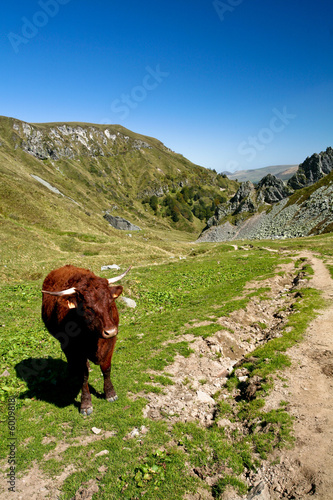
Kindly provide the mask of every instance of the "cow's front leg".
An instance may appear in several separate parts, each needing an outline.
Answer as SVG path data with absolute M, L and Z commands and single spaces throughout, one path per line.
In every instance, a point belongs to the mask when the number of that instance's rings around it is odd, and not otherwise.
M 101 370 L 103 374 L 104 380 L 104 393 L 106 400 L 110 402 L 117 401 L 118 397 L 111 381 L 110 375 L 111 373 L 111 361 L 116 341 L 116 337 L 114 337 L 111 342 L 110 349 L 104 361 L 100 364 Z
M 86 361 L 82 368 L 83 370 L 83 381 L 81 398 L 80 413 L 85 416 L 90 415 L 93 411 L 93 409 L 91 399 L 91 395 L 89 391 L 88 383 L 89 373 L 89 363 L 90 362 Z

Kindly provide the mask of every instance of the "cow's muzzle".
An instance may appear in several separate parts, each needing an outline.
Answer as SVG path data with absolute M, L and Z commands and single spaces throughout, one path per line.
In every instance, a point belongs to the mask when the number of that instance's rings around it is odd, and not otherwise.
M 115 327 L 109 330 L 104 330 L 102 333 L 102 337 L 106 339 L 112 338 L 113 337 L 117 335 L 118 331 L 117 327 Z

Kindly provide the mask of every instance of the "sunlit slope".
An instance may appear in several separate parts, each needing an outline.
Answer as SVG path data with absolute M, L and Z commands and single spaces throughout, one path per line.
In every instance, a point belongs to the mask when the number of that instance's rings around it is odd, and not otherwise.
M 117 125 L 112 126 L 70 123 L 32 125 L 12 118 L 0 117 L 0 184 L 1 270 L 3 276 L 29 275 L 34 272 L 40 273 L 41 262 L 57 261 L 81 263 L 110 260 L 110 253 L 116 261 L 119 255 L 123 255 L 123 260 L 142 259 L 143 254 L 158 258 L 174 254 L 174 247 L 169 244 L 175 240 L 181 242 L 194 240 L 205 223 L 194 217 L 192 223 L 183 218 L 176 224 L 169 217 L 156 216 L 149 206 L 142 204 L 143 197 L 177 192 L 184 186 L 207 186 L 213 192 L 235 192 L 236 183 L 218 175 L 212 171 L 193 164 L 182 156 L 171 151 L 156 139 L 136 134 Z M 135 234 L 129 235 L 113 228 L 103 217 L 106 211 L 114 215 L 125 217 L 143 230 Z

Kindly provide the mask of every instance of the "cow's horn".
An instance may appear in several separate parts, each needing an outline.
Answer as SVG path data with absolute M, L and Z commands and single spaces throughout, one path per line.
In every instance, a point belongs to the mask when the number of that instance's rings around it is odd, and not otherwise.
M 72 295 L 77 292 L 75 288 L 70 288 L 65 290 L 57 292 L 53 292 L 45 290 L 42 290 L 42 293 L 46 293 L 55 296 L 63 296 Z
M 108 279 L 108 283 L 111 284 L 116 282 L 120 280 L 129 272 L 132 267 L 132 264 L 124 273 L 116 277 Z

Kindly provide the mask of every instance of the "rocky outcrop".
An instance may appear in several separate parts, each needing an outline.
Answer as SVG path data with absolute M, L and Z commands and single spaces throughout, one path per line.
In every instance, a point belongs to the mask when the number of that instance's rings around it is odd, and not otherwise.
M 226 203 L 217 207 L 215 214 L 208 222 L 207 226 L 197 241 L 227 241 L 235 239 L 269 239 L 292 238 L 318 234 L 333 230 L 333 150 L 330 146 L 326 151 L 307 158 L 299 167 L 298 171 L 286 184 L 281 180 L 270 174 L 264 177 L 256 187 L 249 181 L 242 183 L 236 194 Z M 297 195 L 297 190 L 310 186 L 317 184 L 317 188 L 306 189 Z M 244 213 L 244 217 L 229 217 L 236 215 Z M 289 196 L 294 193 L 293 199 Z M 234 224 L 229 223 L 233 220 Z
M 212 227 L 201 234 L 198 241 L 214 242 L 247 239 L 280 239 L 293 238 L 319 234 L 332 230 L 333 224 L 333 172 L 323 181 L 319 182 L 317 189 L 310 193 L 302 192 L 298 198 L 292 203 L 288 197 L 276 203 L 266 211 L 257 214 L 240 222 L 237 226 L 226 222 L 218 226 Z
M 290 195 L 293 191 L 290 187 L 285 184 L 281 179 L 277 179 L 274 175 L 268 173 L 259 183 L 256 188 L 253 183 L 249 181 L 242 183 L 234 196 L 226 203 L 218 206 L 214 215 L 208 220 L 206 229 L 220 224 L 226 216 L 230 215 L 247 214 L 255 214 L 262 205 L 276 203 Z
M 255 212 L 257 207 L 255 201 L 256 195 L 255 188 L 252 182 L 248 181 L 242 183 L 239 188 L 235 195 L 231 198 L 229 202 L 230 204 L 230 208 L 231 212 L 237 213 L 246 212 Z
M 333 168 L 333 149 L 330 147 L 328 147 L 325 152 L 321 152 L 320 154 L 314 154 L 306 159 L 299 167 L 298 171 L 290 178 L 288 182 L 288 186 L 295 190 L 300 189 L 309 185 L 313 184 L 331 172 Z
M 264 203 L 273 204 L 278 202 L 292 194 L 293 190 L 288 186 L 280 179 L 271 174 L 267 174 L 258 184 L 257 189 L 257 204 Z
M 63 158 L 72 159 L 82 156 L 100 157 L 101 156 L 111 156 L 121 147 L 132 150 L 147 149 L 151 149 L 151 147 L 147 142 L 137 139 L 133 139 L 126 135 L 107 127 L 100 129 L 95 126 L 91 125 L 86 126 L 65 124 L 61 125 L 56 124 L 49 129 L 44 130 L 40 127 L 36 127 L 30 124 L 24 122 L 14 121 L 13 128 L 17 135 L 22 149 L 33 156 L 41 160 L 50 159 L 56 161 Z
M 109 223 L 111 225 L 115 228 L 120 230 L 133 231 L 140 231 L 141 229 L 140 227 L 133 224 L 129 221 L 121 217 L 117 216 L 113 216 L 107 213 L 103 216 Z

